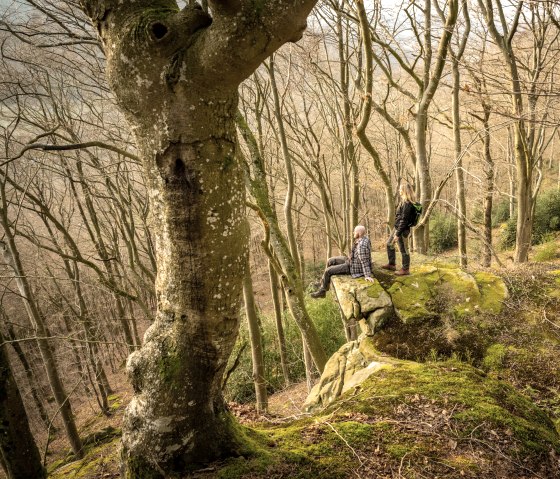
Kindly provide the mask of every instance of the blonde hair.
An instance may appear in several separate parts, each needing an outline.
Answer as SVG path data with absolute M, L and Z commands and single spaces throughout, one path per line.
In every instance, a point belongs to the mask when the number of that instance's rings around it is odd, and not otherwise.
M 415 193 L 413 187 L 407 182 L 405 182 L 400 184 L 399 193 L 404 202 L 415 202 L 416 198 Z

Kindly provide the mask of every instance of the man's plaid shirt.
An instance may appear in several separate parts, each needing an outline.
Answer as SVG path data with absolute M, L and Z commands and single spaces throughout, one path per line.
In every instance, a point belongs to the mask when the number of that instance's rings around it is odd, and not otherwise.
M 371 268 L 371 246 L 369 238 L 364 236 L 356 241 L 352 249 L 350 260 L 350 272 L 352 277 L 355 278 L 363 276 L 368 277 L 372 277 Z

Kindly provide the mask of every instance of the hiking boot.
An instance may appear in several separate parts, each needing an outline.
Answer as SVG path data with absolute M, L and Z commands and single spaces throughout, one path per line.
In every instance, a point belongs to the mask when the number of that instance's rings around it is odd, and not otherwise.
M 326 290 L 322 288 L 317 291 L 310 294 L 311 297 L 314 298 L 324 298 L 326 295 Z
M 397 276 L 401 276 L 410 275 L 410 271 L 411 270 L 402 268 L 394 274 Z
M 384 264 L 386 265 L 382 265 L 381 268 L 387 270 L 392 271 L 396 271 L 396 266 L 391 264 Z

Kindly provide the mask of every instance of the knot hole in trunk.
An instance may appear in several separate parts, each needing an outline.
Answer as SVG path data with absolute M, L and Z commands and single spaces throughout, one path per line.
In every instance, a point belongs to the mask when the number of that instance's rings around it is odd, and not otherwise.
M 158 41 L 163 39 L 168 33 L 168 31 L 169 31 L 167 26 L 160 22 L 156 22 L 151 25 L 151 31 L 154 38 L 154 39 Z

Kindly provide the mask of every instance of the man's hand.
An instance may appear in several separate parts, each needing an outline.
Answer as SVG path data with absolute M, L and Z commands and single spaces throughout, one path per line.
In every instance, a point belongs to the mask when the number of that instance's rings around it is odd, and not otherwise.
M 398 242 L 399 236 L 395 235 L 393 239 L 393 244 Z
M 364 278 L 366 279 L 365 280 L 369 282 L 373 282 L 375 281 L 373 277 L 368 276 Z

